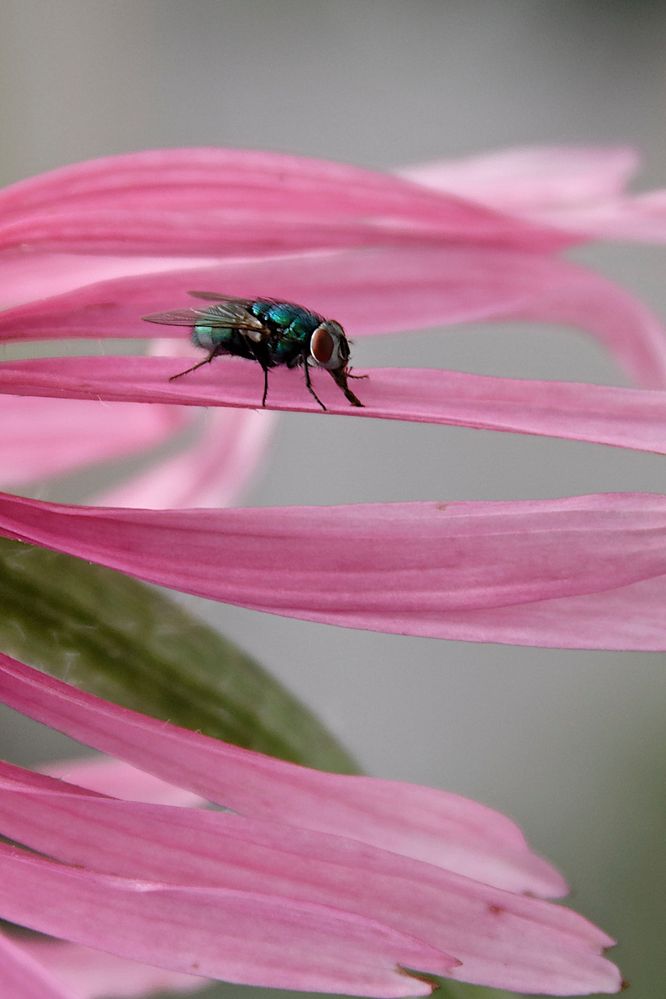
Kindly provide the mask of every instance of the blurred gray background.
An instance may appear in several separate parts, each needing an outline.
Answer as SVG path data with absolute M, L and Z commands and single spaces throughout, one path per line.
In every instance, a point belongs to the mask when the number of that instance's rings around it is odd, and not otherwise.
M 666 184 L 666 147 L 664 138 L 666 6 L 659 2 L 571 0 L 382 0 L 132 0 L 4 0 L 0 9 L 0 180 L 6 182 L 78 159 L 154 146 L 229 144 L 309 154 L 379 167 L 518 144 L 634 142 L 645 154 L 644 186 Z M 373 774 L 439 785 L 484 800 L 519 819 L 534 845 L 561 865 L 572 881 L 574 905 L 622 941 L 616 955 L 637 999 L 663 997 L 665 864 L 664 663 L 661 656 L 545 650 L 437 642 L 331 629 L 192 600 L 189 604 L 252 652 L 313 706 Z M 457 429 L 293 415 L 282 417 L 269 464 L 246 501 L 255 504 L 318 503 L 437 498 L 520 498 L 619 490 L 665 490 L 666 478 L 659 458 L 590 445 Z M 519 376 L 619 382 L 623 378 L 595 346 L 573 331 L 493 326 L 366 340 L 354 348 L 358 366 L 409 363 Z M 637 293 L 666 316 L 663 248 L 596 247 L 576 253 Z M 0 714 L 0 754 L 20 763 L 66 752 L 66 742 L 6 712 Z

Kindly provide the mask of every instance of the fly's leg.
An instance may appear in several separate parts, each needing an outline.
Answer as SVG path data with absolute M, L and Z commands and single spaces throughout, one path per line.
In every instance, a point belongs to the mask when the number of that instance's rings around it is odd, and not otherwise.
M 305 377 L 306 385 L 310 393 L 318 403 L 322 410 L 326 412 L 327 408 L 319 398 L 313 388 L 311 382 L 308 362 L 306 357 L 303 358 Z
M 189 368 L 170 377 L 168 381 L 172 381 L 185 375 L 211 362 L 221 352 L 218 347 L 214 347 L 206 358 Z
M 364 408 L 364 405 L 348 387 L 345 387 L 343 390 L 345 396 L 352 406 Z
M 262 408 L 265 408 L 267 399 L 268 389 L 268 367 L 262 364 L 262 368 L 264 377 L 264 386 L 262 400 Z
M 260 365 L 263 372 L 263 390 L 261 406 L 265 409 L 268 392 L 268 371 L 271 366 L 269 353 L 264 342 L 260 341 L 255 342 L 248 339 L 245 345 L 248 352 L 248 358 L 253 359 Z
M 343 369 L 336 370 L 330 370 L 329 373 L 352 406 L 364 408 L 363 404 L 350 389 L 347 383 L 348 373 Z

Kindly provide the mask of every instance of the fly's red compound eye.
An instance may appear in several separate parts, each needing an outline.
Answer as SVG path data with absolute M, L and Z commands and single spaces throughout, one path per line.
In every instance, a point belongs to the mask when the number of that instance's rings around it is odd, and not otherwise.
M 340 324 L 332 320 L 326 320 L 313 332 L 310 343 L 310 353 L 314 363 L 328 370 L 334 371 L 344 369 L 349 359 L 349 346 L 343 329 Z
M 316 363 L 324 367 L 330 363 L 336 347 L 336 343 L 330 332 L 322 326 L 319 326 L 312 335 L 310 346 L 310 351 L 312 356 Z

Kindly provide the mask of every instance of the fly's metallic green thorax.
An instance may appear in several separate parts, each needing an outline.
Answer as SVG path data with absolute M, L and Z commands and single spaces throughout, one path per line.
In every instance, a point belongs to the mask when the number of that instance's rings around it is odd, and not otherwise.
M 297 304 L 271 299 L 238 299 L 207 292 L 190 292 L 192 296 L 214 302 L 206 308 L 192 308 L 143 317 L 152 322 L 192 327 L 192 342 L 209 353 L 203 361 L 172 378 L 186 374 L 224 354 L 240 357 L 258 362 L 264 373 L 264 390 L 262 405 L 266 403 L 268 387 L 268 370 L 280 366 L 304 368 L 306 386 L 321 407 L 326 409 L 312 387 L 309 367 L 324 367 L 353 406 L 363 406 L 348 386 L 350 353 L 348 340 L 341 325 Z
M 250 303 L 248 312 L 261 323 L 262 331 L 269 331 L 269 343 L 275 364 L 288 364 L 296 346 L 299 351 L 325 319 L 321 316 L 293 303 L 281 303 L 269 300 L 258 299 Z M 213 306 L 201 312 L 201 320 L 193 326 L 192 339 L 196 346 L 209 350 L 219 345 L 237 345 L 239 332 L 243 339 L 252 339 L 247 330 L 241 330 L 233 326 L 225 327 L 214 324 L 229 318 L 226 306 Z

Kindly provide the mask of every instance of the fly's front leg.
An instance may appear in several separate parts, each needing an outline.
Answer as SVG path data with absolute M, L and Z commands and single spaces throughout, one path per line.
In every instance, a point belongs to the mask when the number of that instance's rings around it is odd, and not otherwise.
M 313 388 L 311 382 L 308 362 L 307 357 L 304 356 L 303 360 L 305 376 L 306 385 L 310 393 L 318 403 L 322 410 L 326 412 L 327 408 L 319 398 Z

